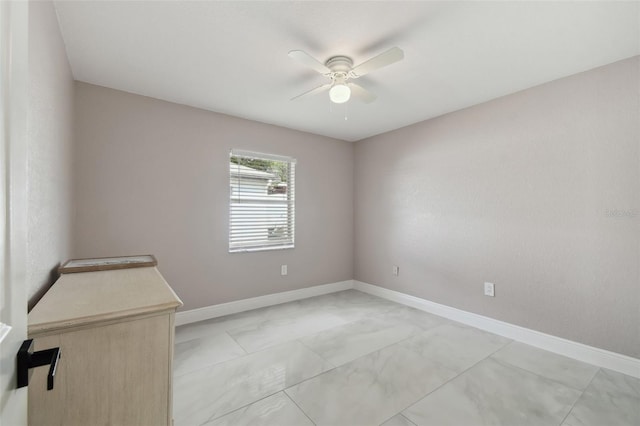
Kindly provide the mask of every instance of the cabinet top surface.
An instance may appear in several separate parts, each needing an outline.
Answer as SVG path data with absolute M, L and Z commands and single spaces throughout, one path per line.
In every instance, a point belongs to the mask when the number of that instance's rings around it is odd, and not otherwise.
M 45 333 L 82 325 L 175 309 L 183 304 L 155 267 L 126 269 L 78 273 L 63 274 L 36 305 L 28 315 L 28 329 L 29 335 Z

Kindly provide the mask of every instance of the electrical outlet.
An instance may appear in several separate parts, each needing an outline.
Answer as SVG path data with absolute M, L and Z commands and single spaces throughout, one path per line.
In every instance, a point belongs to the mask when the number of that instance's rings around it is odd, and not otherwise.
M 392 270 L 392 274 L 395 276 L 398 276 L 399 274 L 399 266 L 395 265 L 394 265 Z
M 287 265 L 281 265 L 281 274 L 282 276 L 286 276 L 288 274 L 288 270 Z
M 486 296 L 495 297 L 494 284 L 489 282 L 485 282 L 484 285 L 484 295 Z

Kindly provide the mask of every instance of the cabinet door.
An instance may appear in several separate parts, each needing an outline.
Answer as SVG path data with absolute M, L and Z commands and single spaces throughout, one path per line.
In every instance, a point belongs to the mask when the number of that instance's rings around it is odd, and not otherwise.
M 166 425 L 170 424 L 171 336 L 172 331 L 171 316 L 167 314 L 97 327 L 82 329 L 34 339 L 35 351 L 60 346 L 61 354 L 53 390 L 46 391 L 46 367 L 36 368 L 30 380 L 29 391 L 29 424 L 34 426 L 49 425 Z

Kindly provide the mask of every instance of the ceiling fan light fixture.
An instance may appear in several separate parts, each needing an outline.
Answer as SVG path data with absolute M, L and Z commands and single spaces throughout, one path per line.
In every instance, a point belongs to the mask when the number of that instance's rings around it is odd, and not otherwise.
M 376 96 L 351 80 L 361 77 L 371 72 L 404 59 L 404 53 L 400 48 L 394 47 L 354 67 L 352 59 L 344 55 L 333 56 L 323 63 L 301 50 L 291 50 L 287 56 L 310 68 L 330 79 L 329 82 L 292 98 L 292 101 L 311 95 L 329 91 L 330 102 L 341 104 L 349 101 L 352 97 L 366 103 L 374 102 Z
M 340 83 L 334 85 L 329 92 L 329 96 L 331 101 L 337 104 L 345 103 L 349 100 L 351 95 L 351 91 L 349 87 L 345 84 Z

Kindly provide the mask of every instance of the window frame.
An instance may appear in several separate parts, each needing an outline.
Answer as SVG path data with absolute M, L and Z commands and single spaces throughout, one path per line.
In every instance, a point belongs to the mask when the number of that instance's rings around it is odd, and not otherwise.
M 293 157 L 236 149 L 231 149 L 229 153 L 229 218 L 228 253 L 254 252 L 291 249 L 295 248 L 295 170 L 297 161 Z M 278 193 L 268 193 L 272 180 L 265 186 L 266 193 L 250 197 L 252 190 L 244 192 L 241 188 L 243 179 L 240 173 L 240 165 L 238 165 L 236 179 L 237 185 L 234 190 L 234 182 L 233 157 L 275 162 L 286 163 L 287 167 L 287 178 L 286 197 L 283 204 L 278 203 L 278 197 L 270 201 L 267 197 L 276 195 Z M 273 207 L 282 205 L 286 214 L 283 222 L 286 228 L 284 237 L 280 243 L 269 243 L 271 229 L 265 228 L 267 235 L 263 239 L 256 237 L 252 240 L 247 240 L 243 243 L 238 231 L 238 219 L 242 213 L 259 211 L 260 205 Z M 263 213 L 262 217 L 257 219 L 252 223 L 247 223 L 244 227 L 247 232 L 261 232 L 261 228 L 266 226 L 265 223 L 274 219 L 268 217 L 269 213 Z M 255 170 L 259 172 L 274 173 L 273 172 Z M 251 215 L 258 218 L 260 215 Z

